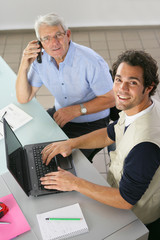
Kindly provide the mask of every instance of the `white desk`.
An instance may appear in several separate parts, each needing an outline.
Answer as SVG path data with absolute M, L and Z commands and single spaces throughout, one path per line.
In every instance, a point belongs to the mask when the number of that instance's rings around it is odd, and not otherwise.
M 36 216 L 36 214 L 52 210 L 61 207 L 76 203 L 78 202 L 81 207 L 89 228 L 89 233 L 88 233 L 74 237 L 74 240 L 100 240 L 104 239 L 111 240 L 124 240 L 133 239 L 146 240 L 148 235 L 148 231 L 144 225 L 139 221 L 132 211 L 116 209 L 97 202 L 77 192 L 68 192 L 43 196 L 37 198 L 31 197 L 27 197 L 7 170 L 6 167 L 5 161 L 4 140 L 0 140 L 0 174 L 2 174 L 0 177 L 0 197 L 12 193 L 27 219 L 31 227 L 31 231 L 22 235 L 17 239 L 42 240 Z M 15 92 L 15 80 L 16 76 L 4 61 L 0 57 L 0 77 L 1 83 L 3 82 L 1 90 L 1 95 L 0 108 L 4 107 L 11 102 L 15 104 L 33 117 L 31 121 L 16 131 L 17 136 L 21 140 L 23 144 L 38 142 L 57 140 L 66 138 L 66 136 L 35 99 L 30 102 L 30 103 L 22 105 L 17 103 Z M 73 151 L 73 157 L 77 174 L 78 176 L 98 184 L 104 185 L 108 185 L 98 172 L 79 150 Z

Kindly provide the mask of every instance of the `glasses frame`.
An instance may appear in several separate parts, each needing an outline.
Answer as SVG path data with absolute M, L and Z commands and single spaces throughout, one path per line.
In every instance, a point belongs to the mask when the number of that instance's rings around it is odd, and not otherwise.
M 57 41 L 61 40 L 62 39 L 63 39 L 66 34 L 66 31 L 62 32 L 58 32 L 53 36 L 48 36 L 41 38 L 40 39 L 41 42 L 45 44 L 46 44 L 50 43 L 53 38 Z

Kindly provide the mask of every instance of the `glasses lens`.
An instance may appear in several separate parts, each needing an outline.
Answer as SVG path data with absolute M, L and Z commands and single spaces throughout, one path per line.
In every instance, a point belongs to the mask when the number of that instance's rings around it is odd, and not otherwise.
M 41 41 L 44 43 L 49 43 L 52 39 L 59 40 L 63 38 L 66 33 L 67 32 L 60 33 L 62 32 L 58 32 L 55 36 L 51 37 L 52 36 L 46 36 L 48 37 L 41 38 Z

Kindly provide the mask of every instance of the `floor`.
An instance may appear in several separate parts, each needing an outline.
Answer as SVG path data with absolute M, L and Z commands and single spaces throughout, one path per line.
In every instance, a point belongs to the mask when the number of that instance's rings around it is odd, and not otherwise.
M 107 28 L 99 29 L 101 28 L 87 29 L 72 29 L 72 40 L 78 43 L 89 47 L 93 49 L 103 57 L 108 63 L 110 68 L 117 57 L 120 53 L 128 49 L 135 49 L 144 50 L 150 53 L 157 62 L 160 68 L 160 27 L 150 26 L 149 27 L 115 28 Z M 35 35 L 33 30 L 24 30 L 20 31 L 4 31 L 0 32 L 0 54 L 12 69 L 16 73 L 17 73 L 23 51 L 30 40 L 36 39 Z M 105 179 L 106 177 L 109 161 L 108 153 L 106 147 L 94 157 L 93 162 L 94 165 Z M 36 97 L 41 104 L 46 109 L 53 105 L 54 98 L 46 88 L 42 87 L 39 91 Z M 160 100 L 160 84 L 155 95 L 156 99 Z

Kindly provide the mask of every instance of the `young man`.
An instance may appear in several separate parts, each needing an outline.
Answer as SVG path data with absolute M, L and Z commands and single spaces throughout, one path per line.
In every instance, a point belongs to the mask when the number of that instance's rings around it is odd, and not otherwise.
M 72 149 L 77 148 L 89 148 L 104 147 L 116 142 L 116 150 L 110 153 L 111 163 L 108 175 L 108 181 L 111 187 L 100 186 L 74 176 L 59 168 L 57 172 L 48 174 L 41 179 L 43 185 L 48 189 L 58 189 L 64 191 L 70 191 L 74 190 L 86 195 L 98 201 L 116 208 L 127 209 L 132 209 L 135 214 L 141 219 L 144 224 L 149 224 L 155 221 L 159 222 L 160 214 L 160 123 L 160 103 L 150 98 L 154 93 L 159 82 L 156 63 L 150 55 L 142 51 L 127 51 L 118 57 L 118 59 L 113 65 L 114 86 L 113 86 L 116 102 L 116 107 L 121 110 L 120 116 L 119 120 L 111 124 L 106 128 L 98 130 L 86 135 L 74 139 L 70 139 L 65 142 L 53 143 L 44 148 L 42 152 L 42 158 L 44 163 L 48 164 L 53 156 L 59 153 L 65 156 L 71 153 Z
M 53 117 L 57 124 L 61 127 L 68 137 L 73 138 L 107 126 L 109 121 L 110 108 L 115 105 L 114 95 L 112 90 L 113 84 L 108 65 L 104 60 L 104 59 L 91 49 L 75 43 L 71 41 L 71 32 L 67 27 L 61 17 L 52 13 L 44 16 L 40 16 L 35 23 L 35 29 L 38 40 L 32 40 L 24 50 L 16 82 L 16 88 L 17 98 L 20 103 L 27 103 L 34 97 L 36 93 L 43 84 L 48 88 L 55 98 L 55 106 L 47 112 Z M 38 39 L 41 43 L 43 48 L 42 63 L 38 63 L 36 59 L 41 50 Z M 86 150 L 82 149 L 87 158 L 91 159 L 93 150 Z

